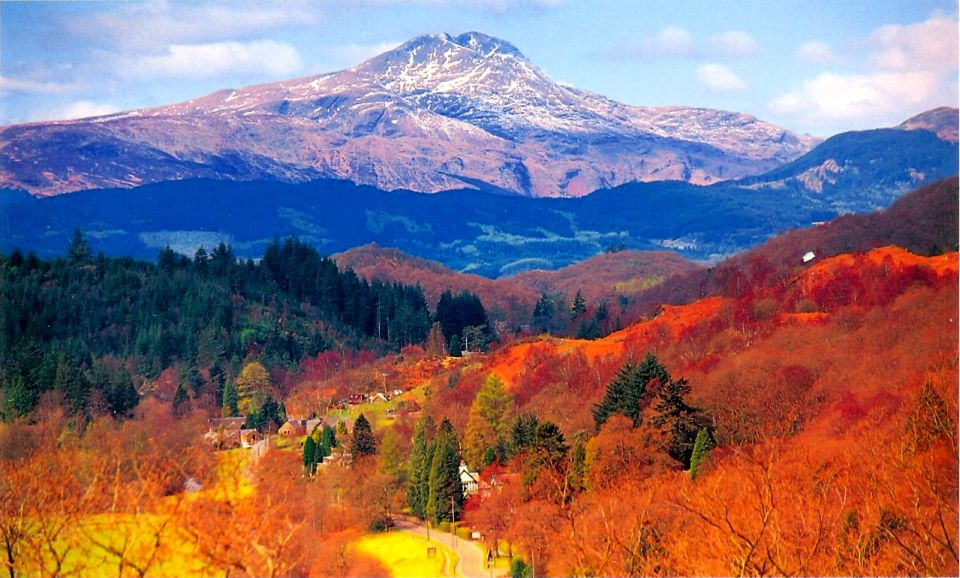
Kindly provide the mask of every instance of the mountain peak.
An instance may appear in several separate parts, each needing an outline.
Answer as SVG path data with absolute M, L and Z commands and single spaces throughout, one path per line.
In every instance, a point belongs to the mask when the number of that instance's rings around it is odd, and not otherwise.
M 428 34 L 417 36 L 398 47 L 394 52 L 409 53 L 423 47 L 444 46 L 448 49 L 458 47 L 470 50 L 481 56 L 488 57 L 498 53 L 524 59 L 523 54 L 512 44 L 504 40 L 476 31 L 472 31 L 455 36 L 448 33 Z
M 809 150 L 816 142 L 745 115 L 705 109 L 631 106 L 582 90 L 575 90 L 556 83 L 509 42 L 475 31 L 454 35 L 444 33 L 419 36 L 351 68 L 325 74 L 222 91 L 174 105 L 67 123 L 11 128 L 0 134 L 9 144 L 0 148 L 0 185 L 24 186 L 48 194 L 99 186 L 131 186 L 145 182 L 201 176 L 298 182 L 322 177 L 346 179 L 387 189 L 403 188 L 431 192 L 478 184 L 529 196 L 583 196 L 597 189 L 633 181 L 680 180 L 701 184 L 762 173 Z M 77 150 L 48 144 L 68 138 L 87 145 Z
M 954 143 L 958 142 L 958 132 L 960 132 L 958 117 L 960 113 L 957 108 L 948 107 L 944 106 L 929 110 L 914 116 L 901 123 L 898 128 L 905 130 L 928 130 L 934 133 L 943 140 Z

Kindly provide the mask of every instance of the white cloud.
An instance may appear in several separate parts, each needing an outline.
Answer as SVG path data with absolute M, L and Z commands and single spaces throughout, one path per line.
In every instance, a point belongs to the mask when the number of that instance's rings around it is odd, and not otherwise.
M 776 113 L 799 115 L 818 122 L 833 120 L 855 120 L 866 117 L 895 118 L 904 119 L 936 104 L 929 99 L 938 91 L 939 80 L 936 75 L 926 72 L 893 73 L 886 72 L 858 75 L 844 75 L 832 73 L 824 73 L 804 83 L 801 89 L 783 94 L 771 103 L 771 107 Z
M 871 128 L 895 124 L 926 109 L 957 102 L 958 39 L 958 25 L 955 17 L 934 16 L 923 22 L 910 25 L 885 26 L 874 31 L 861 45 L 867 49 L 865 70 L 854 73 L 824 72 L 803 82 L 801 86 L 781 94 L 768 104 L 774 113 L 790 117 L 809 126 L 834 128 L 839 125 L 844 130 Z M 802 46 L 798 56 L 805 56 L 812 62 L 835 54 L 823 43 L 811 42 Z
M 37 116 L 38 119 L 69 120 L 100 116 L 114 113 L 120 111 L 119 107 L 110 104 L 93 102 L 88 100 L 80 100 L 63 106 L 52 109 Z
M 695 50 L 693 39 L 690 33 L 681 27 L 671 26 L 662 29 L 652 38 L 644 42 L 642 46 L 642 51 L 649 55 L 689 56 L 694 54 Z
M 698 67 L 696 71 L 696 77 L 699 82 L 708 88 L 712 90 L 724 92 L 737 91 L 745 89 L 747 84 L 728 67 L 722 64 L 712 63 L 707 63 Z
M 331 51 L 333 56 L 350 65 L 356 64 L 365 60 L 393 49 L 400 45 L 400 42 L 382 42 L 378 43 L 365 45 L 355 44 L 349 44 L 337 47 Z
M 143 50 L 173 44 L 196 44 L 235 38 L 288 26 L 305 26 L 315 24 L 317 19 L 316 12 L 305 2 L 280 2 L 269 4 L 211 2 L 197 3 L 169 2 L 121 3 L 119 9 L 106 10 L 72 23 L 72 29 L 78 36 L 93 36 L 114 43 L 128 50 Z
M 707 44 L 713 54 L 727 57 L 738 58 L 756 56 L 760 51 L 759 43 L 750 35 L 744 31 L 734 30 L 730 30 L 707 38 Z
M 815 64 L 835 64 L 839 62 L 840 58 L 834 51 L 830 45 L 822 41 L 816 40 L 802 44 L 798 47 L 796 53 L 797 59 L 804 63 Z
M 4 92 L 15 92 L 39 94 L 66 94 L 78 91 L 82 87 L 75 83 L 65 83 L 50 81 L 39 81 L 30 79 L 14 78 L 6 76 L 0 76 L 0 89 Z
M 165 52 L 153 55 L 124 57 L 122 67 L 126 76 L 141 78 L 213 78 L 233 74 L 246 74 L 257 73 L 273 76 L 286 76 L 300 71 L 303 65 L 299 52 L 288 43 L 269 40 L 246 42 L 224 42 L 201 44 L 176 44 L 169 46 Z
M 907 26 L 899 25 L 884 26 L 873 32 L 868 41 L 872 51 L 870 59 L 872 64 L 880 70 L 926 70 L 947 73 L 956 71 L 958 67 L 958 27 L 956 18 L 935 17 L 923 22 Z
M 528 5 L 543 8 L 555 7 L 562 4 L 567 0 L 355 0 L 356 4 L 378 5 L 460 5 L 501 12 L 513 6 L 519 6 Z M 329 0 L 333 2 L 342 2 L 342 0 Z

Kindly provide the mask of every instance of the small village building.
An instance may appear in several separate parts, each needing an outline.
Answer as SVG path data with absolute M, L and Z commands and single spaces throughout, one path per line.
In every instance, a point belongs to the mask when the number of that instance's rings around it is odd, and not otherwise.
M 463 488 L 463 493 L 466 498 L 479 493 L 480 478 L 478 472 L 471 472 L 464 462 L 461 461 L 459 471 L 460 480 Z
M 291 419 L 284 423 L 277 432 L 281 437 L 286 438 L 302 436 L 306 435 L 306 420 L 295 420 Z
M 261 433 L 255 429 L 241 429 L 239 433 L 240 443 L 241 447 L 246 448 L 250 448 L 263 439 Z
M 230 449 L 241 447 L 241 431 L 245 418 L 241 417 L 230 417 L 226 418 L 215 418 L 208 420 L 208 430 L 204 437 L 205 441 L 217 449 Z

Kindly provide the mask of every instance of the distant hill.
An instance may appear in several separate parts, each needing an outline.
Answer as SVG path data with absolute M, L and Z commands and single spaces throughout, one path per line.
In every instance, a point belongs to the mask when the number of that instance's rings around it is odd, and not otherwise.
M 726 260 L 708 269 L 681 274 L 643 293 L 638 300 L 639 309 L 649 311 L 664 303 L 675 304 L 688 303 L 709 295 L 737 296 L 751 290 L 758 284 L 774 282 L 774 275 L 781 280 L 806 268 L 802 258 L 808 252 L 814 253 L 816 261 L 841 254 L 866 251 L 893 244 L 919 255 L 934 255 L 958 249 L 958 177 L 953 177 L 917 189 L 898 200 L 887 210 L 861 215 L 845 215 L 825 224 L 791 231 L 776 237 L 749 251 Z
M 799 195 L 812 204 L 840 213 L 873 211 L 884 208 L 901 195 L 921 185 L 958 174 L 958 160 L 956 138 L 957 109 L 938 109 L 910 119 L 897 128 L 850 132 L 831 137 L 803 156 L 761 176 L 742 179 L 732 184 L 742 187 L 787 192 Z
M 434 307 L 443 291 L 449 290 L 455 293 L 468 290 L 479 296 L 493 319 L 502 321 L 511 329 L 529 323 L 535 303 L 541 294 L 564 294 L 568 303 L 579 290 L 590 305 L 612 300 L 620 296 L 630 297 L 678 273 L 700 270 L 702 266 L 669 252 L 618 251 L 599 255 L 557 270 L 535 270 L 493 280 L 478 275 L 458 273 L 438 263 L 406 254 L 399 250 L 370 244 L 337 254 L 334 258 L 341 267 L 349 267 L 365 279 L 421 285 L 430 308 Z
M 934 133 L 943 140 L 956 143 L 960 140 L 958 133 L 958 115 L 960 111 L 956 108 L 940 107 L 914 116 L 900 124 L 897 128 L 904 130 L 927 130 Z
M 699 271 L 705 267 L 668 251 L 632 251 L 627 250 L 606 253 L 556 270 L 534 270 L 522 272 L 504 279 L 521 286 L 528 287 L 538 294 L 564 293 L 570 300 L 580 290 L 587 302 L 598 302 L 622 296 L 632 296 L 646 289 L 660 284 L 672 275 Z
M 532 269 L 555 269 L 602 253 L 611 245 L 636 250 L 671 250 L 688 259 L 713 259 L 755 246 L 777 232 L 832 218 L 836 213 L 822 210 L 799 198 L 760 190 L 700 187 L 681 182 L 635 183 L 574 199 L 534 199 L 462 189 L 429 195 L 404 191 L 385 192 L 343 181 L 319 181 L 296 185 L 279 183 L 196 180 L 159 183 L 132 189 L 104 189 L 40 199 L 13 191 L 0 192 L 0 250 L 9 251 L 16 247 L 45 256 L 62 255 L 75 227 L 86 232 L 95 251 L 151 259 L 166 245 L 191 257 L 199 246 L 210 247 L 223 240 L 241 257 L 257 257 L 275 237 L 295 236 L 328 255 L 373 242 L 445 264 L 453 270 L 497 277 Z

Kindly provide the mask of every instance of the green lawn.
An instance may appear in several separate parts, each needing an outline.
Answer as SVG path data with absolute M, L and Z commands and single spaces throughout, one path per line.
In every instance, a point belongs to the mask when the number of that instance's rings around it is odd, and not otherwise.
M 409 532 L 396 531 L 364 536 L 354 544 L 358 551 L 376 558 L 390 569 L 394 578 L 436 578 L 449 576 L 448 572 L 458 560 L 456 554 L 448 547 L 419 535 Z M 427 547 L 436 547 L 436 557 L 432 559 L 427 558 Z

